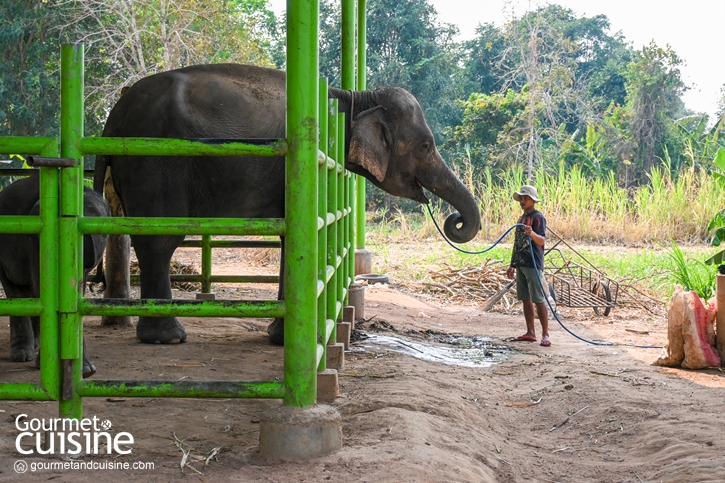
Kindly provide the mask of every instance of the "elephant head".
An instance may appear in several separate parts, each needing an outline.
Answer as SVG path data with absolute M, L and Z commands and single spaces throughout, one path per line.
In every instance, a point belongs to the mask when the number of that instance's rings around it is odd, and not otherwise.
M 476 201 L 471 193 L 448 167 L 438 151 L 431 131 L 425 119 L 421 106 L 412 94 L 401 88 L 387 87 L 372 91 L 354 92 L 331 89 L 331 95 L 340 99 L 342 110 L 346 111 L 350 120 L 348 125 L 346 169 L 363 176 L 388 193 L 427 204 L 429 200 L 423 192 L 423 187 L 449 203 L 459 212 L 449 216 L 444 225 L 446 237 L 457 243 L 464 243 L 474 238 L 481 228 L 481 221 Z

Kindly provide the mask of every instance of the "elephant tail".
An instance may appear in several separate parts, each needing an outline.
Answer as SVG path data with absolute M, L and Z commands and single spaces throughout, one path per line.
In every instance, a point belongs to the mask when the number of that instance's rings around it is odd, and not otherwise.
M 94 170 L 94 178 L 93 189 L 102 196 L 103 196 L 106 168 L 109 165 L 107 157 L 104 155 L 96 155 L 96 158 Z
M 106 282 L 105 273 L 103 267 L 103 260 L 102 258 L 96 268 L 96 272 L 94 275 L 87 277 L 87 282 L 89 282 L 88 288 L 92 294 L 96 294 L 97 292 L 101 292 L 105 291 L 106 287 Z M 101 284 L 97 291 L 93 288 L 95 284 Z M 86 285 L 84 282 L 84 288 Z

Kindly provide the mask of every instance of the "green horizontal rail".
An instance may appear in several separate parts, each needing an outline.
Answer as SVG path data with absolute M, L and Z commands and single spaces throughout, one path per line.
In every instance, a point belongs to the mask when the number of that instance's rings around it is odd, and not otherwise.
M 280 241 L 268 240 L 212 240 L 209 245 L 213 248 L 280 248 L 281 244 Z M 183 247 L 193 247 L 198 248 L 202 247 L 202 240 L 185 240 L 178 246 Z
M 213 275 L 209 277 L 210 282 L 217 283 L 279 283 L 279 275 Z M 201 282 L 204 276 L 200 274 L 172 274 L 169 279 L 173 282 Z M 135 274 L 130 277 L 132 282 L 140 281 L 141 277 Z
M 286 231 L 286 224 L 284 219 L 203 218 L 173 218 L 129 217 L 125 218 L 105 217 L 78 218 L 78 229 L 83 234 L 175 235 L 257 235 L 284 236 Z
M 193 398 L 197 397 L 210 398 L 284 398 L 284 386 L 282 382 L 247 382 L 225 381 L 148 381 L 94 380 L 79 382 L 76 391 L 81 397 L 178 397 Z
M 4 215 L 0 217 L 0 233 L 5 234 L 39 234 L 43 228 L 43 224 L 39 216 L 26 216 Z
M 54 137 L 35 137 L 13 136 L 0 137 L 0 154 L 13 154 L 36 155 L 43 154 L 49 156 L 57 155 L 58 147 L 58 139 Z
M 44 390 L 40 384 L 26 383 L 2 383 L 0 386 L 0 400 L 18 400 L 41 401 L 50 401 L 54 399 Z
M 5 316 L 11 315 L 14 316 L 39 316 L 43 313 L 44 307 L 39 299 L 25 298 L 15 298 L 13 299 L 0 299 L 0 315 Z
M 283 318 L 286 314 L 286 307 L 284 301 L 268 301 L 210 300 L 146 299 L 90 299 L 84 298 L 79 300 L 78 308 L 81 315 L 111 316 L 157 316 L 206 317 L 242 317 Z
M 264 140 L 201 139 L 139 138 L 89 137 L 78 140 L 77 148 L 84 154 L 123 155 L 146 156 L 284 156 L 287 150 L 287 144 L 284 139 Z M 262 144 L 251 144 L 256 141 Z

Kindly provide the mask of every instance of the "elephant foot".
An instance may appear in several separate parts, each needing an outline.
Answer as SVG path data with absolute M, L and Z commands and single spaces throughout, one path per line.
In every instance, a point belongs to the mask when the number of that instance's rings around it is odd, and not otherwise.
M 187 334 L 184 327 L 176 318 L 172 317 L 163 318 L 159 317 L 140 317 L 136 329 L 137 337 L 141 342 L 152 344 L 159 343 L 163 344 L 180 343 L 186 342 L 187 338 Z
M 11 347 L 10 352 L 10 360 L 14 362 L 24 362 L 33 361 L 35 357 L 35 352 L 34 345 L 22 344 L 18 344 Z
M 93 375 L 97 372 L 97 368 L 89 358 L 84 354 L 83 357 L 82 376 L 84 379 L 89 377 Z M 39 352 L 35 360 L 35 367 L 40 370 L 41 365 L 40 360 L 41 360 Z
M 270 337 L 271 342 L 278 345 L 284 345 L 284 318 L 276 318 L 268 327 L 267 331 Z
M 97 369 L 91 360 L 84 355 L 83 360 L 82 372 L 82 376 L 84 379 L 90 377 L 96 373 Z

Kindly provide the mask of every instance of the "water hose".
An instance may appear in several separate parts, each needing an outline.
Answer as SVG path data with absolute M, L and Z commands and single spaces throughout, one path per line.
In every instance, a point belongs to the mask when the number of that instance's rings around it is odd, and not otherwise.
M 662 346 L 646 345 L 639 345 L 613 342 L 603 341 L 596 341 L 590 340 L 578 335 L 568 328 L 560 319 L 555 309 L 551 304 L 548 297 L 544 297 L 548 306 L 552 314 L 561 327 L 572 336 L 586 343 L 601 346 L 618 346 L 648 349 L 662 349 Z M 506 235 L 515 228 L 527 226 L 519 223 L 512 226 L 497 240 L 488 248 L 480 251 L 473 252 L 464 250 L 458 247 L 447 238 L 437 223 L 431 209 L 430 204 L 426 204 L 427 208 L 435 227 L 446 242 L 457 251 L 467 254 L 475 255 L 484 253 L 490 250 L 500 243 Z M 532 240 L 530 236 L 527 236 L 528 240 L 529 248 L 537 277 L 543 293 L 546 293 L 541 279 L 540 272 L 537 266 L 533 250 Z

